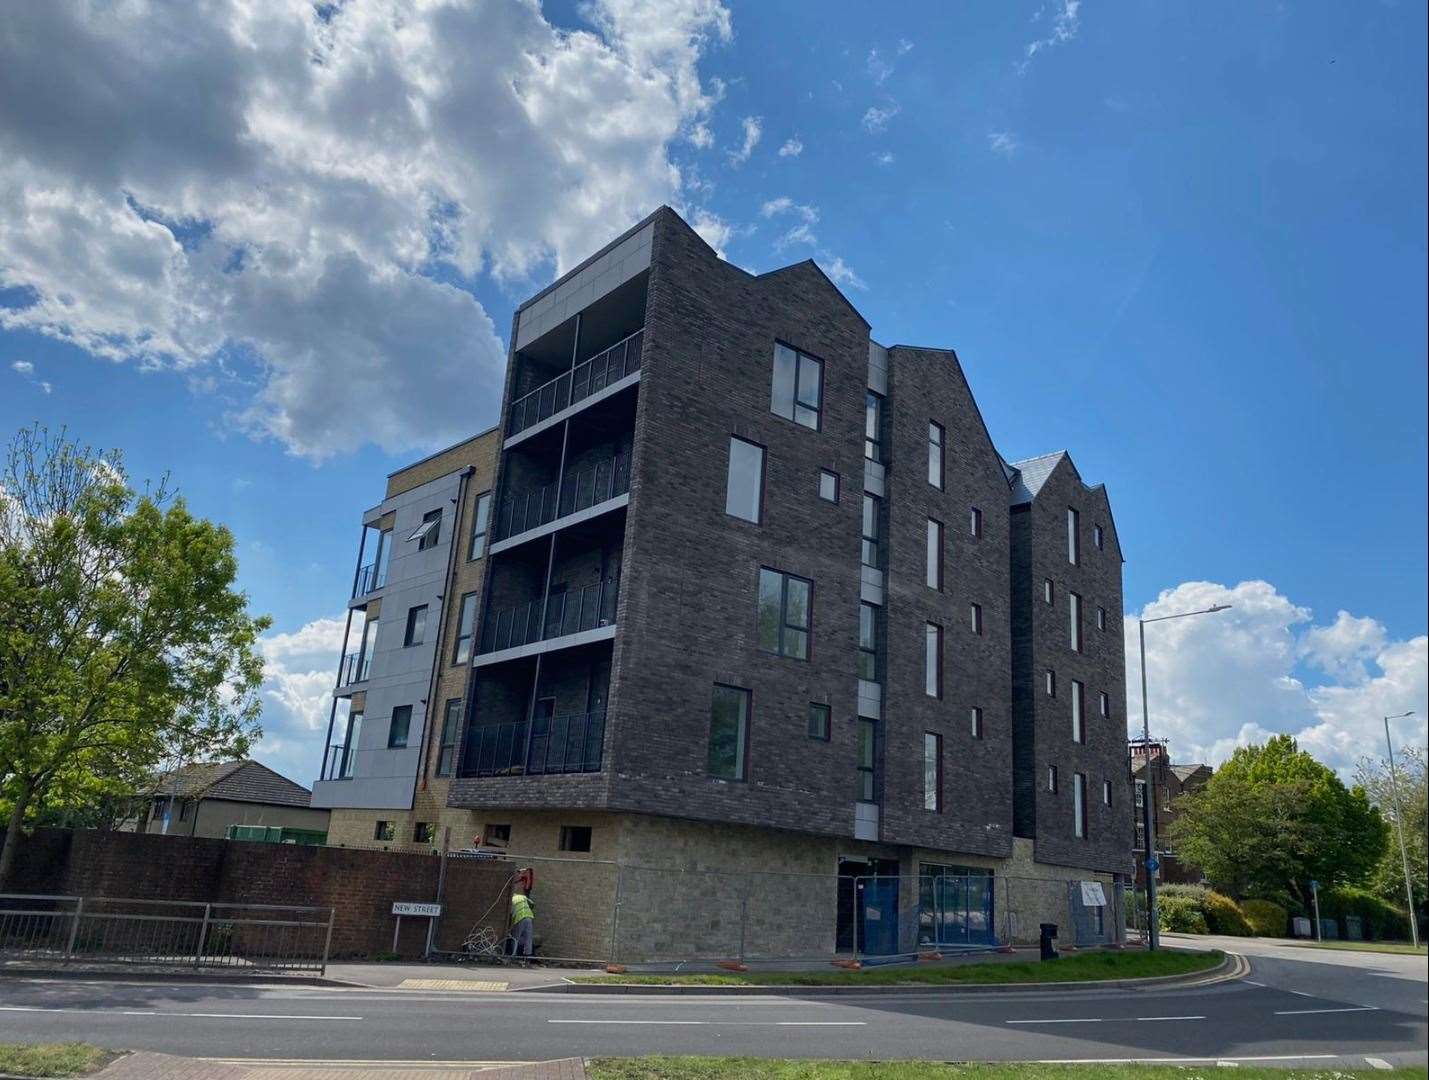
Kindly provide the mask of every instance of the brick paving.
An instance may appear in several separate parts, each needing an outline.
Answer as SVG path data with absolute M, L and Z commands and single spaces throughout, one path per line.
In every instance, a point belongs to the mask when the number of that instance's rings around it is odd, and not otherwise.
M 487 1062 L 401 1062 L 386 1064 L 369 1062 L 269 1061 L 240 1062 L 233 1060 L 196 1059 L 142 1051 L 124 1056 L 96 1074 L 90 1080 L 586 1080 L 586 1070 L 580 1057 L 533 1063 Z

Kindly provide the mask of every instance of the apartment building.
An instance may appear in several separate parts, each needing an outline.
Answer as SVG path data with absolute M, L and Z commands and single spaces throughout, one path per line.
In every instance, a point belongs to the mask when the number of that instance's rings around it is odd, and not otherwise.
M 494 428 L 414 463 L 388 476 L 385 500 L 363 513 L 345 630 L 319 779 L 313 785 L 312 806 L 330 809 L 329 845 L 427 851 L 441 847 L 453 825 L 450 847 L 470 844 L 466 815 L 449 816 L 446 807 L 447 787 L 455 771 L 462 720 L 462 704 L 474 647 L 478 605 L 492 521 L 494 475 L 499 438 Z
M 663 207 L 516 310 L 492 474 L 467 485 L 496 492 L 484 560 L 447 559 L 472 575 L 445 593 L 477 592 L 468 685 L 455 707 L 456 676 L 438 696 L 462 714 L 462 738 L 445 798 L 453 827 L 515 852 L 678 869 L 783 874 L 767 899 L 799 917 L 781 921 L 788 951 L 823 952 L 868 940 L 875 917 L 888 950 L 910 947 L 928 924 L 914 881 L 956 877 L 970 894 L 963 934 L 992 936 L 994 876 L 1113 880 L 1130 873 L 1131 797 L 1125 750 L 1120 548 L 1104 489 L 1085 485 L 1065 453 L 1009 465 L 994 446 L 953 351 L 875 343 L 868 323 L 811 260 L 756 276 L 720 259 L 676 213 Z M 338 806 L 360 806 L 368 790 L 404 806 L 423 771 L 421 749 L 393 756 L 385 711 L 416 697 L 423 654 L 414 653 L 400 692 L 377 693 L 383 644 L 394 650 L 413 605 L 442 588 L 438 552 L 413 569 L 424 583 L 387 607 L 367 688 L 361 732 L 335 742 L 358 747 L 354 781 Z M 430 509 L 457 494 L 452 472 L 390 495 L 364 519 L 378 531 L 394 512 L 398 552 L 411 547 Z M 691 917 L 651 882 L 621 900 L 622 922 L 657 940 Z M 855 903 L 848 882 L 853 874 L 880 875 L 892 885 Z M 608 911 L 610 899 L 587 894 L 582 901 Z
M 1145 881 L 1146 840 L 1143 819 L 1144 800 L 1150 798 L 1158 864 L 1157 880 L 1164 883 L 1199 884 L 1205 879 L 1200 867 L 1181 861 L 1170 833 L 1177 816 L 1176 801 L 1180 796 L 1200 790 L 1211 778 L 1214 769 L 1204 764 L 1172 764 L 1165 740 L 1132 739 L 1128 744 L 1134 789 L 1134 848 L 1136 881 L 1141 886 Z

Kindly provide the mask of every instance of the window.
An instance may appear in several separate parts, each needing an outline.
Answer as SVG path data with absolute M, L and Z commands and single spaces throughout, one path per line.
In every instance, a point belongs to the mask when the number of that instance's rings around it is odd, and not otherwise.
M 1093 527 L 1093 535 L 1094 545 L 1099 551 L 1104 549 L 1104 534 L 1102 526 L 1098 524 Z
M 763 567 L 760 571 L 758 609 L 757 615 L 759 646 L 762 650 L 795 659 L 807 660 L 809 655 L 809 638 L 811 619 L 811 581 Z
M 935 422 L 930 421 L 928 432 L 928 481 L 931 486 L 942 490 L 944 483 L 944 428 Z
M 390 749 L 407 747 L 411 718 L 412 706 L 408 705 L 394 706 L 391 717 L 387 747 Z
M 1087 835 L 1086 776 L 1081 773 L 1074 773 L 1073 806 L 1074 816 L 1074 833 L 1077 838 L 1085 839 Z
M 490 528 L 490 518 L 492 494 L 487 492 L 477 496 L 473 517 L 468 556 L 469 560 L 481 558 L 486 552 Z
M 465 664 L 470 660 L 474 635 L 477 593 L 471 592 L 463 595 L 460 600 L 458 622 L 453 657 L 453 664 L 458 665 Z
M 819 481 L 819 497 L 834 504 L 839 502 L 840 479 L 838 474 L 829 470 L 821 470 Z
M 1100 715 L 1104 718 L 1111 718 L 1110 698 L 1107 692 L 1103 691 L 1099 693 L 1099 709 Z
M 561 826 L 559 834 L 559 850 L 568 852 L 589 853 L 592 849 L 592 826 Z
M 865 423 L 865 456 L 868 460 L 881 463 L 883 461 L 881 435 L 883 398 L 871 391 L 866 391 Z
M 1134 781 L 1135 805 L 1139 811 L 1144 808 L 1146 784 L 1145 781 Z
M 1058 770 L 1056 765 L 1049 765 L 1047 771 L 1047 790 L 1051 793 L 1057 793 L 1058 789 Z
M 926 583 L 929 588 L 941 591 L 943 587 L 943 523 L 931 518 L 927 520 L 926 549 Z
M 943 808 L 942 803 L 942 781 L 943 777 L 942 750 L 942 737 L 939 733 L 926 732 L 924 740 L 924 800 L 925 810 L 941 813 Z
M 413 837 L 413 842 L 417 844 L 430 845 L 435 841 L 435 824 L 430 822 L 418 822 L 414 824 Z
M 445 702 L 436 774 L 438 776 L 453 776 L 455 761 L 460 733 L 462 698 L 452 698 Z
M 374 829 L 373 838 L 377 841 L 393 841 L 395 838 L 395 831 L 393 822 L 383 820 L 379 820 L 374 823 Z
M 726 514 L 758 524 L 762 519 L 762 507 L 765 451 L 761 446 L 737 437 L 731 437 L 729 441 L 726 506 Z
M 404 647 L 410 647 L 422 644 L 424 639 L 428 605 L 420 605 L 409 609 L 404 636 Z
M 1067 511 L 1067 547 L 1069 563 L 1073 565 L 1078 565 L 1080 560 L 1079 526 L 1079 514 L 1076 509 L 1069 507 Z
M 860 718 L 858 722 L 857 761 L 857 800 L 867 802 L 877 802 L 877 754 L 876 721 Z
M 831 732 L 831 712 L 829 704 L 810 703 L 808 707 L 807 728 L 808 737 L 816 740 L 829 741 Z
M 981 707 L 972 707 L 970 710 L 970 723 L 972 738 L 981 740 L 984 736 L 984 722 L 983 711 Z
M 1082 628 L 1081 624 L 1082 600 L 1081 595 L 1074 593 L 1069 593 L 1069 643 L 1072 650 L 1076 652 L 1082 652 Z
M 1103 804 L 1108 807 L 1112 805 L 1112 785 L 1110 780 L 1104 780 L 1103 785 Z
M 970 626 L 973 633 L 979 636 L 983 634 L 983 613 L 981 604 L 973 603 L 970 606 Z
M 1047 669 L 1045 676 L 1045 691 L 1047 696 L 1056 698 L 1056 680 L 1055 671 L 1051 669 Z
M 1048 578 L 1044 580 L 1044 602 L 1049 605 L 1054 604 L 1054 585 L 1052 579 Z
M 184 821 L 188 820 L 192 807 L 192 803 L 187 800 L 182 800 L 179 805 L 179 820 Z
M 408 540 L 417 542 L 419 551 L 427 550 L 437 545 L 440 539 L 440 526 L 442 511 L 438 509 L 425 514 L 422 523 L 411 535 Z
M 876 608 L 870 604 L 861 602 L 859 614 L 859 639 L 858 678 L 873 682 L 878 681 Z
M 748 732 L 750 705 L 750 690 L 717 684 L 713 688 L 708 754 L 708 771 L 711 776 L 721 779 L 743 781 L 746 775 Z
M 1071 680 L 1072 740 L 1076 743 L 1086 743 L 1086 737 L 1084 711 L 1084 686 L 1079 680 Z
M 874 568 L 881 567 L 880 534 L 881 500 L 876 496 L 865 494 L 863 498 L 862 523 L 862 561 L 864 565 Z
M 1099 631 L 1105 632 L 1106 628 L 1106 611 L 1104 607 L 1097 607 L 1096 612 L 1096 626 Z
M 936 624 L 928 622 L 925 626 L 925 692 L 930 697 L 941 698 L 943 690 L 943 628 Z
M 356 758 L 359 745 L 364 714 L 361 710 L 349 714 L 340 770 L 340 779 L 352 778 L 354 774 Z
M 510 844 L 511 826 L 507 824 L 489 824 L 484 827 L 482 845 L 485 846 L 505 848 Z
M 975 538 L 981 538 L 983 534 L 983 518 L 982 511 L 976 506 L 970 508 L 970 535 Z
M 771 398 L 771 410 L 774 414 L 815 430 L 819 430 L 822 387 L 822 362 L 776 342 L 774 353 Z

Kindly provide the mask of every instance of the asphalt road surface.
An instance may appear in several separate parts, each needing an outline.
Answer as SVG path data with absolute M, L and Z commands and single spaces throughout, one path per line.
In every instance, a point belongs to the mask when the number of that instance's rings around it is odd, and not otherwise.
M 1426 961 L 1421 957 L 1292 949 L 1229 938 L 1228 943 L 1251 959 L 1246 979 L 1207 988 L 994 994 L 972 992 L 749 998 L 394 991 L 3 978 L 0 982 L 0 1042 L 84 1040 L 103 1045 L 205 1057 L 406 1061 L 513 1060 L 654 1053 L 933 1060 L 1175 1060 L 1366 1066 L 1426 1063 Z

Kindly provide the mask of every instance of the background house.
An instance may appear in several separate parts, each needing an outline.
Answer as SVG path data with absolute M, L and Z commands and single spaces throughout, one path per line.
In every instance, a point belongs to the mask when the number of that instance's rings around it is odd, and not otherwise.
M 254 760 L 242 759 L 236 761 L 192 764 L 166 777 L 148 794 L 147 805 L 137 821 L 135 831 L 222 838 L 230 826 L 262 826 L 304 830 L 327 834 L 329 810 L 311 808 L 311 791 Z
M 1135 846 L 1137 883 L 1145 884 L 1145 842 L 1142 809 L 1143 801 L 1150 790 L 1158 859 L 1160 863 L 1157 880 L 1166 883 L 1198 884 L 1205 880 L 1201 868 L 1181 862 L 1168 838 L 1171 826 L 1177 815 L 1174 802 L 1182 795 L 1202 788 L 1214 773 L 1207 764 L 1172 764 L 1164 741 L 1153 740 L 1149 743 L 1137 738 L 1129 743 L 1135 792 Z

